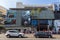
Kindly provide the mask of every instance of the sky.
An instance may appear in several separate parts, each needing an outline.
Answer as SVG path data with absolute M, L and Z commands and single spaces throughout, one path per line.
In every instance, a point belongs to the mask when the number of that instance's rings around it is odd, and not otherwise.
M 22 2 L 24 4 L 32 4 L 30 5 L 35 4 L 50 4 L 55 3 L 60 1 L 60 0 L 0 0 L 0 6 L 2 6 L 8 9 L 11 8 L 15 8 L 16 6 L 16 2 Z

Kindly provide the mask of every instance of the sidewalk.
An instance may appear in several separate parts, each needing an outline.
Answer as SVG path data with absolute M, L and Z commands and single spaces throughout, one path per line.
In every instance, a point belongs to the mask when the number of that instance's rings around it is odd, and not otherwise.
M 60 39 L 60 34 L 54 34 L 53 37 L 56 38 Z
M 35 34 L 25 34 L 25 36 L 27 36 L 29 38 L 35 38 L 34 35 Z

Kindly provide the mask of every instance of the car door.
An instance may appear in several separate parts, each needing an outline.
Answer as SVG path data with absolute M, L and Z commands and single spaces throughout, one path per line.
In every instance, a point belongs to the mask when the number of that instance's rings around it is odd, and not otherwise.
M 39 34 L 40 37 L 43 37 L 44 35 L 43 31 L 42 33 L 41 31 Z
M 13 36 L 18 36 L 19 33 L 16 31 L 10 31 L 10 35 Z
M 16 30 L 13 34 L 15 35 L 13 36 L 18 36 L 19 34 L 18 30 L 17 32 Z

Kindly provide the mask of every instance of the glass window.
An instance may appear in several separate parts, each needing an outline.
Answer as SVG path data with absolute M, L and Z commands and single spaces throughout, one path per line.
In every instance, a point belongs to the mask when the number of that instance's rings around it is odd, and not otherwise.
M 22 20 L 21 23 L 22 25 L 25 25 L 25 21 L 27 21 L 27 25 L 26 26 L 30 24 L 30 19 L 29 18 L 30 18 L 30 10 L 22 10 L 21 12 L 22 12 Z M 29 20 L 28 20 L 29 19 Z
M 60 3 L 59 6 L 60 8 Z
M 16 24 L 16 19 L 13 19 L 11 20 L 12 24 Z
M 10 17 L 8 18 L 14 18 L 14 15 L 12 14 L 8 16 Z
M 11 18 L 15 18 L 16 16 L 16 10 L 9 10 L 7 14 L 8 17 Z
M 9 19 L 7 20 L 3 23 L 11 25 L 12 24 L 16 24 L 16 19 Z
M 14 33 L 18 33 L 18 31 L 10 31 L 8 32 Z
M 48 26 L 48 20 L 40 20 L 40 22 L 39 20 L 40 24 L 47 24 Z
M 60 8 L 59 9 L 60 11 Z

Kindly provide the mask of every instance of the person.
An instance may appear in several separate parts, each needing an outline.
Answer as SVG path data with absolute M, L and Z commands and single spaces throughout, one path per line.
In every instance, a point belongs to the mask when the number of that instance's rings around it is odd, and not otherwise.
M 19 32 L 21 32 L 21 29 L 19 29 Z
M 20 32 L 23 33 L 23 29 L 22 28 Z
M 27 26 L 27 21 L 26 22 L 25 20 L 24 25 Z
M 23 33 L 26 33 L 26 29 L 25 30 L 24 28 Z

